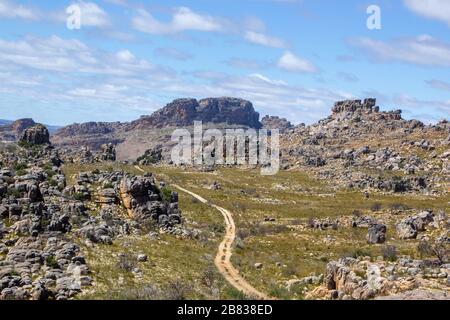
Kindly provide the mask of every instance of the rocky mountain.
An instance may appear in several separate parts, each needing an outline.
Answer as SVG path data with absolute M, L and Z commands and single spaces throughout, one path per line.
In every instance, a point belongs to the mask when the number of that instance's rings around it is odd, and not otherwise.
M 51 140 L 55 145 L 69 147 L 81 147 L 86 146 L 94 150 L 100 149 L 102 145 L 112 143 L 118 146 L 118 159 L 124 160 L 135 159 L 143 154 L 147 150 L 152 148 L 159 144 L 166 144 L 170 139 L 170 128 L 193 126 L 194 121 L 201 121 L 206 125 L 213 123 L 225 126 L 238 126 L 256 128 L 261 128 L 263 124 L 259 123 L 259 114 L 255 111 L 251 102 L 242 99 L 223 97 L 225 98 L 211 98 L 199 100 L 193 99 L 177 99 L 149 116 L 143 116 L 139 119 L 128 123 L 119 123 L 91 122 L 87 123 L 70 125 L 60 129 L 52 135 Z
M 0 140 L 5 141 L 17 141 L 24 130 L 37 124 L 33 119 L 29 118 L 25 118 L 14 121 L 6 120 L 0 120 Z M 59 126 L 49 125 L 45 125 L 50 134 L 61 128 Z
M 5 141 L 17 141 L 24 130 L 35 125 L 37 125 L 36 124 L 33 119 L 27 118 L 23 119 L 21 119 L 17 120 L 5 125 L 1 126 L 0 127 L 0 140 Z
M 2 119 L 0 119 L 0 126 L 8 125 L 9 124 L 13 122 L 13 121 Z
M 194 121 L 201 121 L 205 123 L 223 123 L 233 125 L 241 125 L 258 129 L 262 127 L 259 121 L 259 113 L 255 112 L 252 103 L 245 100 L 234 98 L 209 98 L 198 101 L 195 99 L 178 99 L 170 103 L 160 110 L 149 116 L 145 116 L 140 119 L 133 122 L 128 126 L 128 130 L 139 128 L 157 127 L 156 128 L 168 127 L 191 126 Z

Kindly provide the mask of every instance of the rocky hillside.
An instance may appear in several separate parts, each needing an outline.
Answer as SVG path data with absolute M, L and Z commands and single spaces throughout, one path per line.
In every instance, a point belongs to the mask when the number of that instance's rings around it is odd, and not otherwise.
M 351 187 L 372 188 L 388 191 L 402 191 L 421 190 L 436 191 L 445 188 L 450 172 L 449 153 L 450 139 L 450 123 L 444 120 L 434 125 L 427 126 L 419 121 L 402 119 L 400 110 L 385 112 L 380 111 L 375 99 L 339 101 L 333 107 L 330 116 L 310 126 L 298 126 L 281 137 L 284 168 L 298 167 L 316 173 L 319 178 L 335 180 L 338 184 Z

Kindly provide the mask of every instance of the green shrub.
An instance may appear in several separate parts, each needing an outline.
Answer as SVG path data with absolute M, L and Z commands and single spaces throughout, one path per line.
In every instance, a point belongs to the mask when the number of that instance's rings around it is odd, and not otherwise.
M 51 268 L 54 269 L 58 269 L 59 267 L 59 265 L 55 257 L 53 256 L 47 256 L 45 260 L 46 265 Z
M 284 300 L 289 300 L 290 298 L 290 294 L 288 290 L 286 288 L 278 286 L 279 285 L 273 284 L 269 287 L 269 295 L 272 297 L 278 298 Z
M 78 201 L 82 201 L 85 200 L 85 197 L 83 193 L 75 193 L 73 197 L 74 197 L 74 199 Z
M 108 182 L 104 184 L 103 187 L 105 189 L 113 189 L 114 187 L 114 185 L 112 183 Z
M 382 208 L 382 204 L 377 202 L 378 203 L 374 203 L 371 207 L 370 210 L 374 212 L 380 211 Z
M 130 254 L 124 254 L 119 257 L 119 262 L 117 263 L 117 267 L 122 270 L 129 272 L 133 271 L 137 266 L 136 258 Z
M 170 202 L 171 200 L 172 195 L 172 191 L 167 187 L 163 187 L 161 190 L 161 197 L 164 202 Z
M 16 144 L 19 146 L 25 149 L 29 149 L 33 147 L 32 146 L 30 143 L 24 141 L 20 141 Z
M 8 196 L 13 196 L 15 198 L 20 198 L 21 196 L 21 194 L 17 189 L 13 188 L 8 188 L 7 193 Z
M 345 254 L 344 257 L 350 257 L 356 259 L 359 257 L 370 257 L 372 256 L 370 252 L 357 248 L 359 249 L 355 249 Z
M 48 182 L 51 187 L 56 187 L 58 185 L 57 181 L 52 179 L 48 179 Z

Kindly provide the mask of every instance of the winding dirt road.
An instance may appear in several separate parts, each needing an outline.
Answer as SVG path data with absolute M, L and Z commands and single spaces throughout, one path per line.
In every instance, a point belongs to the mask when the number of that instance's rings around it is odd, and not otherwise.
M 173 183 L 173 186 L 183 192 L 188 194 L 197 199 L 201 202 L 214 208 L 223 214 L 226 225 L 226 232 L 223 240 L 220 244 L 218 250 L 215 260 L 215 264 L 219 271 L 224 277 L 234 288 L 243 293 L 248 297 L 256 299 L 268 300 L 273 299 L 265 294 L 257 290 L 242 277 L 237 269 L 231 264 L 232 249 L 236 236 L 236 229 L 232 213 L 225 209 L 216 205 L 212 204 L 207 200 L 200 196 Z M 136 169 L 142 172 L 145 172 L 141 167 L 135 166 Z

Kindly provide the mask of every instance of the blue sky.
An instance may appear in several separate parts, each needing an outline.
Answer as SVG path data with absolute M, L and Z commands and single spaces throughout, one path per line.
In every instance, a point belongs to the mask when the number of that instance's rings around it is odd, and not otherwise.
M 404 118 L 417 118 L 427 123 L 450 117 L 450 0 L 381 0 L 377 1 L 345 0 L 254 0 L 137 1 L 131 0 L 65 1 L 34 1 L 0 0 L 0 118 L 9 119 L 31 117 L 40 122 L 59 125 L 89 121 L 129 121 L 153 112 L 175 98 L 194 97 L 234 96 L 250 100 L 262 116 L 267 114 L 282 116 L 296 123 L 311 123 L 327 116 L 334 101 L 349 98 L 376 97 L 382 109 L 404 109 Z M 366 11 L 370 4 L 381 8 L 381 30 L 368 30 L 366 22 L 369 16 Z M 81 11 L 81 29 L 68 30 L 66 8 L 76 4 Z

